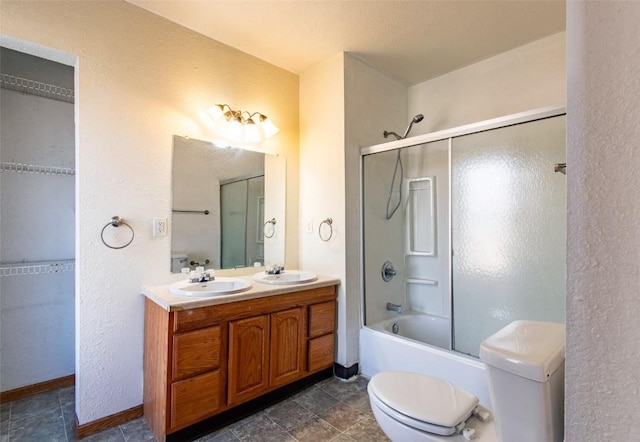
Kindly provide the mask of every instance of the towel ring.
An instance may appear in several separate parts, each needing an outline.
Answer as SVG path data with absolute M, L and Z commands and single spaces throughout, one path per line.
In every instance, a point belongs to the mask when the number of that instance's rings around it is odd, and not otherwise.
M 101 239 L 104 245 L 112 249 L 121 249 L 126 247 L 131 244 L 134 238 L 135 234 L 133 229 L 130 225 L 126 223 L 122 217 L 118 216 L 113 216 L 107 224 L 102 228 L 101 235 Z M 104 238 L 104 231 L 108 226 L 117 227 L 122 225 L 127 226 L 131 232 L 131 239 L 125 244 L 121 246 L 114 246 L 107 243 Z
M 263 236 L 266 238 L 272 238 L 275 234 L 275 230 L 276 220 L 277 219 L 273 218 L 272 219 L 265 222 L 263 228 Z M 271 224 L 272 228 L 271 229 L 271 234 L 269 235 L 266 234 L 266 228 L 268 224 Z
M 322 241 L 327 242 L 332 238 L 333 232 L 332 221 L 333 223 L 332 218 L 327 218 L 321 222 L 319 226 L 318 231 L 319 236 Z M 326 238 L 322 236 L 322 228 L 323 224 L 327 224 L 330 230 L 329 234 L 330 235 Z

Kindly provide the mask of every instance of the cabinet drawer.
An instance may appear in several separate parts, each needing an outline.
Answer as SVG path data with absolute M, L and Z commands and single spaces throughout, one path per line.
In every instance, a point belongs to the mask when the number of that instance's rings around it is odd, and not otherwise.
M 173 320 L 174 318 L 173 329 L 174 333 L 183 332 L 215 325 L 221 322 L 223 318 L 221 316 L 218 312 L 217 306 L 211 306 L 178 311 L 173 313 Z
M 309 338 L 313 338 L 324 335 L 328 333 L 332 333 L 335 329 L 335 301 L 326 302 L 312 305 L 309 308 Z
M 309 372 L 314 372 L 333 365 L 334 359 L 334 333 L 317 338 L 309 340 L 308 359 L 308 368 Z
M 173 351 L 171 377 L 173 381 L 219 368 L 220 363 L 221 345 L 221 330 L 220 326 L 216 326 L 190 332 L 179 334 L 173 336 Z
M 221 395 L 220 388 L 220 371 L 217 370 L 213 372 L 207 373 L 171 384 L 170 417 L 170 425 L 172 430 L 183 428 L 215 413 L 220 407 L 221 403 L 220 399 Z

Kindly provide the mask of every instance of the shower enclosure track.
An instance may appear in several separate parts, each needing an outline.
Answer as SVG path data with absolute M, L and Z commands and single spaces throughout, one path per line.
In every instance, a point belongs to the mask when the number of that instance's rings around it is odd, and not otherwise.
M 461 136 L 514 125 L 557 116 L 566 114 L 565 106 L 549 106 L 543 108 L 519 113 L 507 116 L 461 126 L 399 140 L 361 148 L 360 154 L 365 155 L 393 150 L 426 143 L 448 139 Z

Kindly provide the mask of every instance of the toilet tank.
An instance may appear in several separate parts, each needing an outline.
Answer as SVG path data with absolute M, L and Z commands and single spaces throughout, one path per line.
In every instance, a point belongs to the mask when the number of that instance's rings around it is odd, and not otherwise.
M 564 391 L 565 325 L 561 324 L 535 321 L 515 321 L 488 338 L 481 344 L 480 357 L 485 363 L 498 440 L 502 442 L 562 442 L 564 435 Z

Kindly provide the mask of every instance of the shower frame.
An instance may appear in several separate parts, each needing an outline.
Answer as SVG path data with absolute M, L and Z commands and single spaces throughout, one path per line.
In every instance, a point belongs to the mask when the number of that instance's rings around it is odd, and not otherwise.
M 360 148 L 360 155 L 359 169 L 360 177 L 360 233 L 360 291 L 361 299 L 360 324 L 361 328 L 366 326 L 365 310 L 366 300 L 365 288 L 364 243 L 364 157 L 368 155 L 401 149 L 414 146 L 441 141 L 448 141 L 448 173 L 451 177 L 452 167 L 452 143 L 454 138 L 525 123 L 566 115 L 566 107 L 556 105 L 536 109 L 478 122 L 407 138 Z M 451 180 L 449 180 L 448 189 L 448 201 L 449 221 L 446 227 L 449 231 L 449 239 L 446 248 L 448 254 L 447 260 L 450 282 L 448 295 L 450 300 L 453 296 L 452 289 L 453 278 L 451 249 L 452 245 L 452 221 Z M 453 323 L 453 303 L 450 302 L 449 321 Z M 453 344 L 453 329 L 451 325 L 450 330 L 451 335 L 450 348 Z

